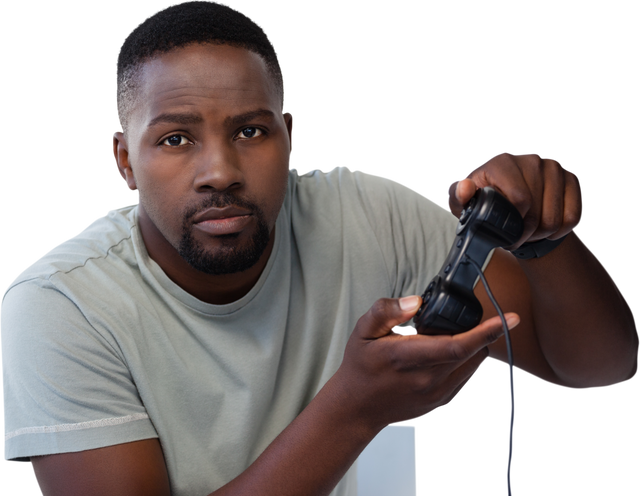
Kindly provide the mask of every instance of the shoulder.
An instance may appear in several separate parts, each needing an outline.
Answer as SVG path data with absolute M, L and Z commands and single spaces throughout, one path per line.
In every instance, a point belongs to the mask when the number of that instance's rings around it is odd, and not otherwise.
M 18 277 L 8 288 L 7 292 L 18 286 L 30 281 L 49 281 L 53 278 L 70 276 L 77 271 L 89 271 L 95 269 L 94 264 L 106 261 L 112 262 L 119 258 L 131 258 L 133 250 L 130 245 L 133 230 L 136 226 L 136 207 L 127 207 L 122 209 L 112 211 L 106 216 L 97 220 L 78 235 L 56 247 L 24 271 Z
M 367 211 L 389 211 L 389 209 L 403 209 L 408 203 L 420 204 L 422 208 L 439 209 L 436 205 L 412 190 L 392 180 L 356 171 L 352 171 L 347 168 L 340 167 L 327 172 L 316 170 L 300 176 L 295 170 L 290 171 L 288 198 L 289 205 L 284 206 L 300 210 L 330 210 L 339 208 L 360 209 Z

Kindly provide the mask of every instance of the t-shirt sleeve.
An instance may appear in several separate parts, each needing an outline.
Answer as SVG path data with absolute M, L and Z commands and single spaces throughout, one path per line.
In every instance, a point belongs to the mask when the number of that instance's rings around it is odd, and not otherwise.
M 32 456 L 87 450 L 145 439 L 158 437 L 143 404 L 116 341 L 110 336 L 104 336 L 94 329 L 80 311 L 70 300 L 47 281 L 37 279 L 17 284 L 6 293 L 2 307 L 2 339 L 5 421 L 5 458 L 11 460 L 27 460 Z

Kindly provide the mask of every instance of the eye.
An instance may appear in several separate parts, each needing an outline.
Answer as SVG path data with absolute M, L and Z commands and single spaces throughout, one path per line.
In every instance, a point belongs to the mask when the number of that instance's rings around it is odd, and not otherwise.
M 166 138 L 162 143 L 163 145 L 168 142 L 169 144 L 168 146 L 172 148 L 177 148 L 181 145 L 185 145 L 189 143 L 189 141 L 186 137 L 181 134 L 174 134 Z
M 243 129 L 235 136 L 235 139 L 248 139 L 257 137 L 263 134 L 263 132 L 261 129 L 254 127 L 247 127 Z

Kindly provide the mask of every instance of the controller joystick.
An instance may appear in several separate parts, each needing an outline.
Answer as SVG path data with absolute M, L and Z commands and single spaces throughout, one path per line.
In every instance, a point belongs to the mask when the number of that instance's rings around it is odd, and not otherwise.
M 481 304 L 475 296 L 473 290 L 478 275 L 476 270 L 466 259 L 470 259 L 483 267 L 490 253 L 494 248 L 512 245 L 523 235 L 523 220 L 516 208 L 505 198 L 493 188 L 487 187 L 478 190 L 461 213 L 454 241 L 449 253 L 440 271 L 431 281 L 422 295 L 422 305 L 413 319 L 419 334 L 455 334 L 469 330 L 480 323 L 483 312 Z

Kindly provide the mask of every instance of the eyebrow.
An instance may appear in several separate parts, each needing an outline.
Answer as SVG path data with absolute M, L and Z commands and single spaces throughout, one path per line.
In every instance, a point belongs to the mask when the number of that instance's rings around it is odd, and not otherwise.
M 193 113 L 169 113 L 163 113 L 151 120 L 147 127 L 149 128 L 161 123 L 183 124 L 184 125 L 203 123 L 203 119 L 201 115 Z M 275 114 L 271 111 L 266 109 L 259 109 L 234 116 L 225 117 L 225 125 L 236 126 L 260 117 L 272 120 L 275 118 Z

